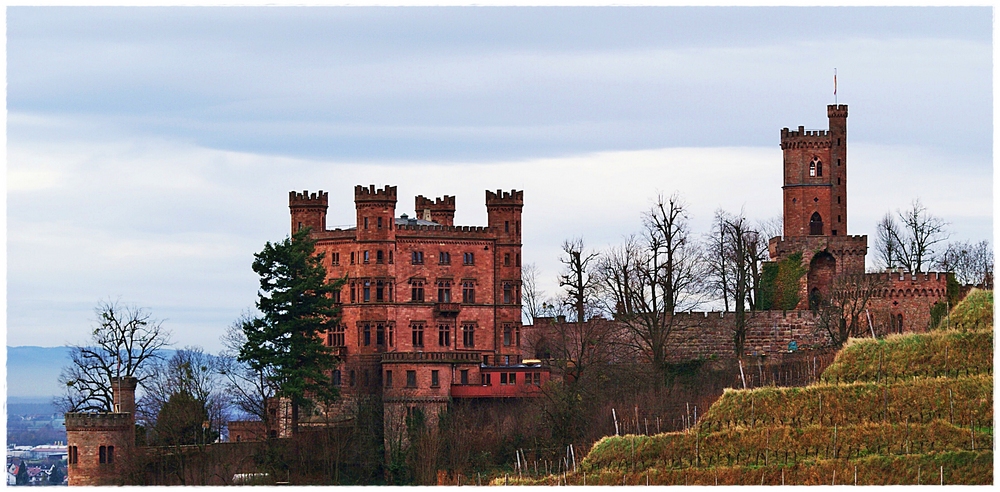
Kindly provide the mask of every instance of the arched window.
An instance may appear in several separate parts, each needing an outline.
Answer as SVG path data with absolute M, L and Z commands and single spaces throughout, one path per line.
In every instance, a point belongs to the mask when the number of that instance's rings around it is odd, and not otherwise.
M 823 235 L 823 223 L 821 217 L 818 212 L 814 212 L 811 217 L 809 223 L 810 231 L 810 235 Z
M 809 169 L 809 177 L 822 177 L 822 162 L 817 158 L 819 157 L 814 157 L 810 164 Z

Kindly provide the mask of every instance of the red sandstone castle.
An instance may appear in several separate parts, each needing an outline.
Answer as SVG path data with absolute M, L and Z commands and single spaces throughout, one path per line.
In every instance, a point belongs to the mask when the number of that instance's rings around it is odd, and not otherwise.
M 337 298 L 342 310 L 342 325 L 325 335 L 326 344 L 335 348 L 343 362 L 333 375 L 348 403 L 362 393 L 383 397 L 386 439 L 404 425 L 403 417 L 420 408 L 432 423 L 453 398 L 535 397 L 550 376 L 548 368 L 522 358 L 527 349 L 522 342 L 520 281 L 521 277 L 521 214 L 524 192 L 486 192 L 487 226 L 454 226 L 455 197 L 415 198 L 415 216 L 396 215 L 396 187 L 355 186 L 356 224 L 352 228 L 327 230 L 328 193 L 290 192 L 291 231 L 309 227 L 330 279 L 348 279 Z M 837 274 L 864 272 L 868 237 L 847 235 L 847 105 L 829 105 L 829 130 L 782 129 L 784 236 L 771 239 L 768 248 L 773 262 L 800 252 L 807 274 L 800 282 L 800 302 L 795 311 L 754 313 L 748 320 L 747 349 L 756 353 L 779 353 L 795 340 L 802 347 L 829 343 L 809 303 L 824 295 Z M 121 483 L 124 464 L 134 445 L 134 378 L 113 382 L 116 413 L 104 414 L 66 414 L 70 486 Z M 873 312 L 895 332 L 928 330 L 931 306 L 946 298 L 948 273 L 873 273 L 885 277 L 885 288 L 871 304 Z M 676 362 L 731 352 L 732 313 L 677 313 L 679 328 L 672 336 Z M 277 400 L 270 405 L 270 436 L 288 435 L 288 413 Z M 231 441 L 259 439 L 264 429 L 246 423 L 230 427 Z
M 323 256 L 329 280 L 348 279 L 336 298 L 342 309 L 342 325 L 326 335 L 326 344 L 336 348 L 344 363 L 332 377 L 345 396 L 382 391 L 387 429 L 402 421 L 402 417 L 418 408 L 433 421 L 452 398 L 524 397 L 538 395 L 542 384 L 549 380 L 549 369 L 521 363 L 521 218 L 523 191 L 486 191 L 487 226 L 454 226 L 455 196 L 432 199 L 415 196 L 414 217 L 396 214 L 396 186 L 380 188 L 359 186 L 354 189 L 356 224 L 352 228 L 326 230 L 328 193 L 289 192 L 292 231 L 309 227 L 318 252 Z M 285 435 L 284 424 L 271 432 Z M 280 423 L 284 412 L 275 412 Z

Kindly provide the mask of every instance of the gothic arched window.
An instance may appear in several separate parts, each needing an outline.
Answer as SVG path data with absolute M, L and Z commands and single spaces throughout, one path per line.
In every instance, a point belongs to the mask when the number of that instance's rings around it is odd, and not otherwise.
M 822 177 L 822 162 L 817 158 L 819 157 L 814 157 L 810 164 L 809 169 L 809 177 Z
M 809 223 L 810 231 L 810 235 L 823 235 L 823 223 L 820 215 L 818 212 L 814 212 L 811 217 Z

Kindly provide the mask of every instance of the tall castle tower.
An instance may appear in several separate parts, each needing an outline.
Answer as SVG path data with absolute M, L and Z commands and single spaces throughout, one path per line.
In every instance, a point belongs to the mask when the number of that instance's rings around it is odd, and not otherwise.
M 829 105 L 827 109 L 829 124 L 829 130 L 806 130 L 802 125 L 795 132 L 785 128 L 781 130 L 781 146 L 783 154 L 783 236 L 769 240 L 769 252 L 772 260 L 779 261 L 795 253 L 801 253 L 803 265 L 809 273 L 801 282 L 798 309 L 806 309 L 814 306 L 827 292 L 830 283 L 835 276 L 846 273 L 864 273 L 867 236 L 849 236 L 847 226 L 847 138 L 846 133 L 847 105 Z

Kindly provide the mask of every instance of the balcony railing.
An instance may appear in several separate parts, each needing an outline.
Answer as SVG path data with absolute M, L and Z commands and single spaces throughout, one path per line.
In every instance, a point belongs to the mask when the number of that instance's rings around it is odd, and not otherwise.
M 477 352 L 388 352 L 382 354 L 382 362 L 418 362 L 422 361 L 435 362 L 461 362 L 480 363 L 483 357 Z
M 456 315 L 460 312 L 461 304 L 459 303 L 437 303 L 435 306 L 435 311 L 440 314 L 447 315 Z

